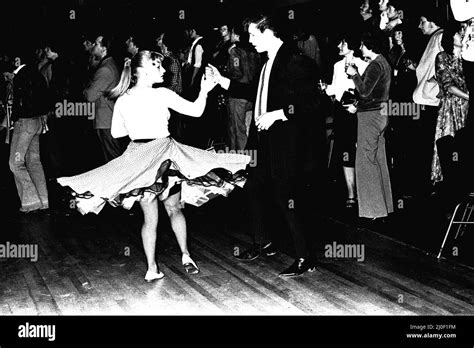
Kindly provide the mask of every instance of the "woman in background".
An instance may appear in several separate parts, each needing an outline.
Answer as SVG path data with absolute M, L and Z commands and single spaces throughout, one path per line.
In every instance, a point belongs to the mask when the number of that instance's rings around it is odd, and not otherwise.
M 431 179 L 433 183 L 437 183 L 443 180 L 442 170 L 437 150 L 436 141 L 441 138 L 449 135 L 454 136 L 457 131 L 465 126 L 469 105 L 469 95 L 463 73 L 461 56 L 462 42 L 462 37 L 460 32 L 452 26 L 445 29 L 441 43 L 444 50 L 437 55 L 436 60 L 436 79 L 440 87 L 440 104 L 435 136 L 434 156 L 433 157 Z
M 326 95 L 335 97 L 335 124 L 336 146 L 338 155 L 342 161 L 343 170 L 348 192 L 348 197 L 345 204 L 347 208 L 351 208 L 355 207 L 357 203 L 357 199 L 355 183 L 355 164 L 357 133 L 357 117 L 347 111 L 343 104 L 345 101 L 341 99 L 345 93 L 350 93 L 354 94 L 355 86 L 353 81 L 348 76 L 345 71 L 347 66 L 351 64 L 355 64 L 362 75 L 369 64 L 356 56 L 354 52 L 358 50 L 360 43 L 356 38 L 346 35 L 346 37 L 342 38 L 338 46 L 339 54 L 343 59 L 334 64 L 333 76 L 332 83 L 326 87 Z

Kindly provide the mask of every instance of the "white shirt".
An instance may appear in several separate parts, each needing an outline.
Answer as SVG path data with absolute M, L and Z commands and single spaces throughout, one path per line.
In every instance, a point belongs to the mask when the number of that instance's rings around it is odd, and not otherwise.
M 472 62 L 474 62 L 474 40 L 473 27 L 469 25 L 468 26 L 464 36 L 462 40 L 462 58 L 467 61 Z M 474 0 L 472 2 L 474 5 Z
M 336 100 L 340 101 L 345 91 L 347 91 L 350 89 L 355 89 L 354 81 L 350 78 L 349 78 L 345 71 L 345 66 L 346 58 L 343 59 L 335 63 L 334 66 L 333 76 L 331 85 L 327 85 L 326 94 L 330 96 L 334 95 Z M 355 64 L 358 70 L 360 75 L 362 75 L 366 69 L 369 64 L 360 58 L 355 57 L 350 61 Z
M 388 15 L 387 11 L 383 11 L 382 13 L 381 11 L 380 17 L 381 19 L 380 24 L 379 26 L 381 30 L 385 30 L 385 29 L 387 25 L 390 21 L 388 17 Z
M 26 64 L 21 64 L 23 65 L 18 66 L 13 72 L 14 75 L 18 74 L 18 73 L 22 68 L 26 66 Z
M 203 51 L 201 46 L 199 46 L 196 50 L 196 54 L 194 67 L 199 68 L 201 67 L 202 63 L 202 57 Z M 199 36 L 193 41 L 193 42 L 190 49 L 187 60 L 188 64 L 192 64 L 192 57 L 194 49 L 198 41 L 199 40 L 203 37 Z
M 472 18 L 474 18 L 474 1 L 472 0 L 450 0 L 450 4 L 454 17 L 457 21 L 463 22 L 468 20 Z
M 254 114 L 256 120 L 260 116 L 258 113 L 258 108 L 260 104 L 260 91 L 263 81 L 264 87 L 262 91 L 261 110 L 261 114 L 267 113 L 268 91 L 269 81 L 273 64 L 275 60 L 277 54 L 283 43 L 282 41 L 278 46 L 276 50 L 272 53 L 271 55 L 269 51 L 268 58 L 266 64 L 262 69 L 260 76 L 259 83 L 257 91 L 257 96 L 255 106 L 255 110 Z M 262 75 L 265 73 L 265 76 Z
M 155 139 L 169 136 L 168 123 L 170 116 L 169 108 L 188 116 L 198 117 L 202 115 L 206 102 L 206 98 L 199 98 L 193 103 L 182 98 L 174 92 L 166 88 L 142 88 L 138 89 L 131 89 L 117 99 L 114 108 L 111 129 L 111 133 L 114 138 L 124 137 L 128 135 L 132 140 L 143 139 Z

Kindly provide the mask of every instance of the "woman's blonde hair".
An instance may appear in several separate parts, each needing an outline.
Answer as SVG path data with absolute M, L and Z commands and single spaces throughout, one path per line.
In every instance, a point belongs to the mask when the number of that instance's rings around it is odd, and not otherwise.
M 163 55 L 154 51 L 145 50 L 138 52 L 132 59 L 126 58 L 123 69 L 120 80 L 117 86 L 110 91 L 108 96 L 113 99 L 117 98 L 121 96 L 127 92 L 127 90 L 135 85 L 137 80 L 137 70 L 139 67 L 143 67 L 146 61 L 152 61 L 159 60 L 160 64 L 162 63 L 163 59 Z

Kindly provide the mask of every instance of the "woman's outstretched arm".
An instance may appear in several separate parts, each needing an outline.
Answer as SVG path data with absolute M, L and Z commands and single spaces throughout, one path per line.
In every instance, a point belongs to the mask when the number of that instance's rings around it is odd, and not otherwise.
M 203 114 L 206 104 L 207 97 L 208 93 L 214 88 L 217 83 L 212 79 L 207 79 L 204 75 L 201 81 L 201 89 L 198 98 L 193 102 L 187 100 L 183 98 L 174 92 L 166 88 L 158 88 L 156 92 L 160 94 L 159 98 L 165 102 L 168 108 L 172 109 L 181 114 L 193 117 L 199 117 Z

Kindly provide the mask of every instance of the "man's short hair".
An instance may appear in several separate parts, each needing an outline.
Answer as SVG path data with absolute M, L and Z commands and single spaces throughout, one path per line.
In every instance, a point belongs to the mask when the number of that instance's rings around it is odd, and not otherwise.
M 263 33 L 267 29 L 271 30 L 277 38 L 283 39 L 285 35 L 285 30 L 281 16 L 274 14 L 260 14 L 256 16 L 248 19 L 248 24 L 255 24 L 258 30 Z
M 392 6 L 397 10 L 404 10 L 404 6 L 406 3 L 406 1 L 398 0 L 390 0 L 388 4 L 388 6 Z
M 201 34 L 203 30 L 202 25 L 198 23 L 195 21 L 186 21 L 184 25 L 184 30 L 194 30 L 197 32 L 195 33 Z
M 171 51 L 175 53 L 178 53 L 179 49 L 185 46 L 184 40 L 182 35 L 180 35 L 179 31 L 175 29 L 176 30 L 171 30 L 165 31 L 161 34 L 164 34 L 163 39 L 163 44 Z
M 430 22 L 434 22 L 437 26 L 442 27 L 445 23 L 445 18 L 440 10 L 434 6 L 426 6 L 420 10 L 420 17 L 424 17 Z
M 112 35 L 99 33 L 97 36 L 97 37 L 102 36 L 101 45 L 101 46 L 106 48 L 109 55 L 110 54 L 114 48 L 114 38 L 111 36 Z
M 247 32 L 245 29 L 245 23 L 232 23 L 229 27 L 229 31 L 233 32 L 241 37 L 247 33 Z
M 146 50 L 152 50 L 156 47 L 154 40 L 151 35 L 143 33 L 136 31 L 138 32 L 133 32 L 128 35 L 126 39 L 132 38 L 131 39 L 131 40 L 138 49 L 139 51 Z
M 338 42 L 342 41 L 343 40 L 347 43 L 349 51 L 350 50 L 352 50 L 357 52 L 360 46 L 361 42 L 360 38 L 361 36 L 360 32 L 354 31 L 356 32 L 352 32 L 348 31 L 343 34 L 340 34 L 338 38 Z

